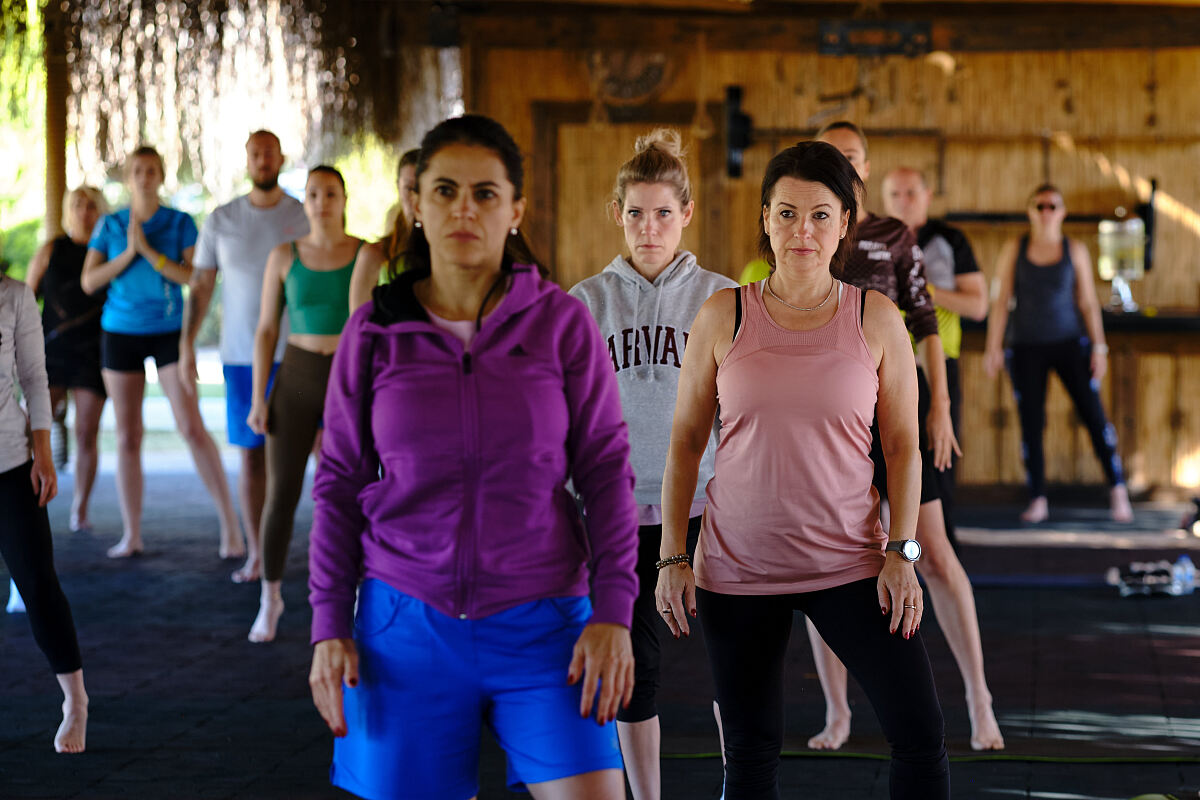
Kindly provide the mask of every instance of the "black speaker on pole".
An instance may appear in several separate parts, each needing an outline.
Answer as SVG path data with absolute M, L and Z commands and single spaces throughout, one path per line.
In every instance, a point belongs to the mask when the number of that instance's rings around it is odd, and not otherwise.
M 743 90 L 741 86 L 728 86 L 726 89 L 724 122 L 727 159 L 727 175 L 732 178 L 740 178 L 743 173 L 743 150 L 751 144 L 752 123 L 751 118 L 741 110 Z

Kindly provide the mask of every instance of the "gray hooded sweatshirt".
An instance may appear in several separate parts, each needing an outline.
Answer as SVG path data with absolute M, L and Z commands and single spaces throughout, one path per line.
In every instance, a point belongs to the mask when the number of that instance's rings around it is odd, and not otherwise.
M 568 292 L 585 303 L 596 320 L 611 357 L 620 390 L 624 417 L 629 429 L 632 465 L 636 476 L 635 497 L 638 504 L 659 506 L 683 352 L 694 318 L 705 301 L 718 290 L 738 286 L 732 279 L 698 267 L 694 254 L 682 250 L 652 284 L 639 274 L 626 259 L 618 255 L 601 273 L 578 283 Z M 713 474 L 717 432 L 715 427 L 701 462 L 695 499 L 704 500 L 706 486 Z

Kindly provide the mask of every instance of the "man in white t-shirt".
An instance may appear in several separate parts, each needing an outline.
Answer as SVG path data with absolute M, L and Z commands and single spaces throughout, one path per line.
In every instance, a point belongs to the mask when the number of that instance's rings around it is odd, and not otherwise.
M 223 315 L 220 338 L 220 349 L 226 390 L 227 430 L 230 443 L 241 449 L 242 457 L 239 478 L 239 497 L 247 544 L 245 564 L 231 575 L 238 584 L 260 579 L 259 528 L 265 496 L 266 471 L 263 437 L 251 431 L 245 421 L 251 405 L 252 368 L 255 333 L 259 317 L 263 277 L 268 255 L 275 246 L 303 237 L 310 229 L 301 203 L 283 192 L 277 182 L 283 159 L 279 138 L 267 130 L 252 132 L 246 144 L 247 170 L 253 186 L 251 192 L 217 208 L 206 220 L 197 243 L 180 344 L 179 366 L 188 391 L 196 389 L 195 339 L 212 297 L 218 269 L 223 273 L 222 290 Z M 277 369 L 288 336 L 285 317 L 274 361 Z

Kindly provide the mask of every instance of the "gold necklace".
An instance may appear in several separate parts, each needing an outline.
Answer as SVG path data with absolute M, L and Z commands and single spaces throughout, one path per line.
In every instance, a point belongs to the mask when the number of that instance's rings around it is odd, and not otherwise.
M 783 300 L 775 294 L 771 286 L 770 280 L 773 275 L 768 277 L 766 284 L 766 288 L 769 294 L 778 302 L 794 310 L 805 312 L 818 310 L 824 306 L 833 295 L 834 288 L 837 284 L 837 280 L 831 277 L 831 287 L 825 299 L 819 305 L 812 307 L 800 307 L 792 305 Z

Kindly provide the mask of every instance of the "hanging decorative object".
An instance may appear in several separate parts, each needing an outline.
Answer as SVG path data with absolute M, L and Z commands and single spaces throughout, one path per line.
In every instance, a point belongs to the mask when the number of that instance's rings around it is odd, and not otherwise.
M 1148 63 L 1148 76 L 1144 87 L 1147 97 L 1147 112 L 1145 120 L 1145 127 L 1152 129 L 1158 126 L 1157 101 L 1157 94 L 1159 86 L 1157 78 L 1157 51 L 1152 50 L 1149 54 Z
M 830 104 L 808 117 L 807 124 L 813 127 L 818 127 L 830 118 L 843 114 L 857 100 L 866 100 L 868 113 L 882 111 L 894 103 L 897 89 L 894 72 L 880 76 L 884 66 L 884 59 L 877 57 L 858 57 L 855 85 L 844 91 L 818 94 L 817 99 L 821 105 Z M 885 84 L 881 90 L 881 83 Z
M 913 57 L 929 53 L 931 38 L 931 22 L 870 19 L 838 19 L 821 21 L 819 28 L 819 39 L 818 50 L 821 55 L 845 56 L 849 55 L 866 56 L 900 55 Z
M 607 68 L 603 58 L 603 54 L 599 51 L 594 51 L 590 54 L 589 69 L 589 83 L 592 99 L 588 122 L 593 129 L 597 129 L 609 125 L 610 121 L 601 86 L 607 78 Z
M 596 50 L 591 53 L 588 64 L 593 86 L 593 95 L 604 103 L 616 106 L 641 105 L 657 97 L 668 84 L 673 71 L 673 62 L 666 53 L 631 50 L 611 51 Z

